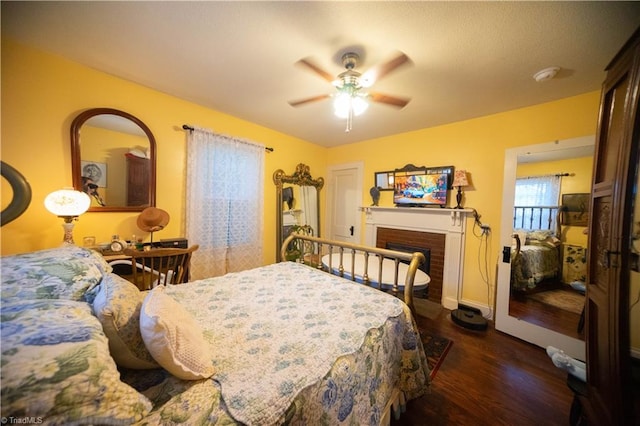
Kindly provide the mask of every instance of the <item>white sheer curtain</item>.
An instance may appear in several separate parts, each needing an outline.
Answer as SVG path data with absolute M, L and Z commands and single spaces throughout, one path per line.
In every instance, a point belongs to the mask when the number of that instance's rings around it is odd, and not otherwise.
M 263 210 L 264 160 L 265 150 L 263 146 L 246 141 L 214 133 L 205 129 L 196 128 L 189 132 L 187 147 L 187 172 L 186 227 L 189 244 L 200 244 L 199 250 L 193 253 L 190 267 L 192 280 L 204 278 L 261 266 L 263 255 Z
M 318 214 L 317 195 L 317 191 L 315 187 L 307 185 L 300 187 L 301 206 L 303 213 L 303 225 L 309 225 L 313 229 L 314 233 L 313 235 L 318 236 L 318 223 L 317 218 Z
M 534 176 L 519 178 L 516 179 L 515 195 L 514 205 L 517 207 L 544 207 L 559 206 L 559 201 L 561 177 L 557 175 L 547 175 L 543 176 Z M 544 223 L 551 223 L 551 229 L 555 229 L 557 219 L 555 215 L 549 216 L 549 210 L 544 211 L 537 209 L 516 209 L 515 224 Z M 528 229 L 526 224 L 521 228 Z M 547 216 L 540 217 L 542 214 Z

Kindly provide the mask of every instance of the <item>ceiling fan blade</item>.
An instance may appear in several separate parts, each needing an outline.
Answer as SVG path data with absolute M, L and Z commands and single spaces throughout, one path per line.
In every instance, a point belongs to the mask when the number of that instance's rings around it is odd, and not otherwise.
M 408 56 L 404 53 L 400 53 L 399 55 L 392 59 L 369 70 L 362 75 L 361 80 L 363 87 L 370 87 L 374 82 L 379 80 L 388 74 L 406 63 L 410 63 L 411 62 Z
M 394 96 L 387 95 L 380 93 L 375 92 L 371 93 L 370 91 L 369 96 L 372 101 L 386 104 L 400 108 L 404 108 L 410 101 L 410 98 L 402 98 Z
M 291 106 L 295 107 L 303 105 L 307 103 L 315 102 L 318 101 L 323 100 L 330 97 L 330 95 L 326 94 L 324 95 L 318 95 L 311 97 L 293 101 L 288 102 Z
M 329 82 L 333 82 L 335 80 L 335 76 L 332 75 L 327 72 L 309 60 L 307 59 L 301 59 L 296 63 L 306 67 L 321 77 L 325 80 Z

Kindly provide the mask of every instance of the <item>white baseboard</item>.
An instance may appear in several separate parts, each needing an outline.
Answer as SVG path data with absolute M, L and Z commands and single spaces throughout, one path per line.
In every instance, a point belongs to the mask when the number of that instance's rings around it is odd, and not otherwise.
M 441 302 L 443 307 L 450 310 L 454 310 L 458 308 L 458 303 L 457 299 L 443 297 Z

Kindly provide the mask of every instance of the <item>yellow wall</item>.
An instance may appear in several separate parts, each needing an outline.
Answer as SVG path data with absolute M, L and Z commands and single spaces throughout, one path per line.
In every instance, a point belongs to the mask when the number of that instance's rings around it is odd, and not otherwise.
M 21 171 L 30 182 L 33 190 L 33 201 L 26 213 L 2 229 L 2 255 L 58 246 L 62 236 L 61 221 L 45 210 L 42 201 L 48 192 L 71 185 L 69 128 L 74 117 L 87 108 L 110 107 L 127 111 L 145 122 L 153 132 L 158 144 L 157 206 L 170 212 L 171 220 L 166 229 L 156 234 L 155 239 L 184 236 L 184 184 L 185 134 L 180 125 L 186 123 L 210 128 L 218 132 L 256 141 L 275 148 L 275 153 L 267 154 L 265 167 L 264 264 L 275 260 L 275 189 L 271 178 L 273 171 L 280 168 L 290 175 L 300 161 L 308 164 L 314 177 L 325 176 L 328 166 L 363 161 L 365 166 L 362 205 L 370 205 L 369 189 L 373 184 L 373 172 L 395 169 L 410 163 L 427 166 L 451 165 L 468 171 L 473 186 L 466 191 L 464 205 L 478 209 L 483 222 L 499 230 L 502 199 L 504 152 L 507 148 L 595 134 L 600 92 L 594 92 L 549 103 L 460 122 L 332 148 L 324 148 L 248 122 L 114 77 L 57 57 L 2 39 L 2 159 Z M 87 213 L 77 222 L 74 235 L 79 242 L 83 236 L 94 235 L 98 241 L 107 241 L 115 232 L 126 238 L 133 234 L 141 235 L 135 224 L 137 215 L 128 213 Z M 479 239 L 473 237 L 472 220 L 469 223 L 463 281 L 463 298 L 487 304 L 487 286 L 483 283 L 478 266 Z M 495 234 L 489 241 L 489 269 L 494 280 L 499 243 Z M 379 205 L 392 205 L 391 192 L 383 191 Z M 3 184 L 2 204 L 6 205 L 7 190 Z M 322 196 L 321 208 L 324 214 L 325 201 Z
M 419 166 L 436 166 L 453 165 L 458 169 L 467 170 L 473 186 L 464 193 L 463 206 L 477 209 L 484 224 L 488 224 L 495 233 L 500 230 L 503 182 L 504 155 L 505 149 L 595 134 L 598 114 L 599 91 L 557 101 L 455 123 L 391 136 L 329 149 L 328 164 L 333 165 L 364 160 L 365 189 L 362 195 L 362 205 L 369 205 L 371 201 L 368 192 L 373 183 L 374 172 L 399 168 L 409 163 Z M 493 305 L 493 295 L 489 304 L 487 293 L 495 294 L 495 270 L 499 252 L 499 235 L 492 234 L 489 240 L 489 257 L 490 289 L 484 282 L 478 264 L 484 262 L 480 238 L 474 237 L 473 221 L 469 219 L 465 250 L 462 299 Z M 392 192 L 382 191 L 380 206 L 393 206 Z
M 110 107 L 126 111 L 143 121 L 152 131 L 157 142 L 157 206 L 170 214 L 171 220 L 164 230 L 155 234 L 154 239 L 185 236 L 184 211 L 185 206 L 184 173 L 186 135 L 181 126 L 186 123 L 209 128 L 217 132 L 251 140 L 275 148 L 265 156 L 264 264 L 275 261 L 275 188 L 271 176 L 277 168 L 292 174 L 299 161 L 308 164 L 312 174 L 320 176 L 326 169 L 326 148 L 260 126 L 144 87 L 2 38 L 2 137 L 1 158 L 26 176 L 32 187 L 33 199 L 26 213 L 1 229 L 1 249 L 3 255 L 54 247 L 61 243 L 63 233 L 60 219 L 47 212 L 42 202 L 47 194 L 63 187 L 71 186 L 70 127 L 72 120 L 83 110 L 99 107 Z M 145 235 L 136 227 L 136 213 L 86 213 L 76 222 L 74 236 L 77 243 L 81 243 L 84 236 L 94 235 L 98 242 L 108 241 L 113 233 L 129 239 L 132 234 Z M 2 182 L 2 205 L 6 206 L 12 194 Z

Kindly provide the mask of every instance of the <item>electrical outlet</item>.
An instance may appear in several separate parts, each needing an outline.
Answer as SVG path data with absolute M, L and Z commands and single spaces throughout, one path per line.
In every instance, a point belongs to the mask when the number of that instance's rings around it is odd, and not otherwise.
M 483 224 L 479 226 L 482 230 L 483 234 L 485 233 L 489 233 L 491 229 L 490 230 L 490 226 L 485 224 Z

